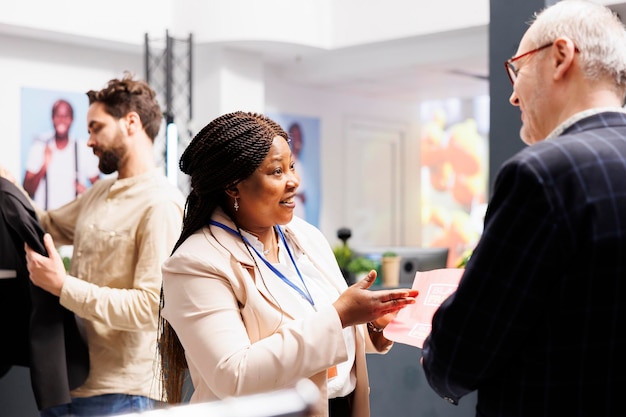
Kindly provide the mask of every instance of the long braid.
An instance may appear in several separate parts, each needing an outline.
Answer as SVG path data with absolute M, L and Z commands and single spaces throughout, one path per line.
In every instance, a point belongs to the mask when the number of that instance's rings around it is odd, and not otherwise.
M 215 209 L 219 206 L 225 207 L 226 196 L 225 190 L 250 176 L 262 162 L 269 151 L 274 138 L 278 136 L 288 139 L 287 133 L 275 122 L 261 114 L 238 111 L 220 116 L 203 128 L 194 138 L 182 154 L 179 165 L 182 172 L 189 175 L 191 190 L 187 198 L 181 234 L 174 248 L 173 253 L 191 235 L 206 225 Z M 177 335 L 169 323 L 160 316 L 159 325 L 159 350 L 161 357 L 165 400 L 171 403 L 179 403 L 182 399 L 182 391 L 187 365 L 183 348 Z M 161 296 L 161 310 L 165 302 L 162 291 Z

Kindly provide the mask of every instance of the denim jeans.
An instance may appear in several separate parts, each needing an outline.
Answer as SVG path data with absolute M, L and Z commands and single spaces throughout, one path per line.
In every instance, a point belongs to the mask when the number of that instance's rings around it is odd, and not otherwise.
M 71 403 L 52 407 L 45 409 L 40 412 L 40 417 L 96 417 L 127 413 L 139 412 L 156 408 L 160 402 L 141 396 L 121 394 L 107 394 L 98 396 L 82 398 L 73 398 Z

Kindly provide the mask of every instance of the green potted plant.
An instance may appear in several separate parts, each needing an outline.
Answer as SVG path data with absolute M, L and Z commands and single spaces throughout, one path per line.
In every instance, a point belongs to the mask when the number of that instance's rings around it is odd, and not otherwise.
M 373 269 L 375 270 L 377 265 L 373 260 L 365 257 L 353 257 L 347 265 L 347 271 L 355 275 L 355 280 L 357 281 L 361 279 L 361 277 L 369 272 Z
M 347 267 L 352 258 L 352 252 L 348 245 L 344 243 L 333 248 L 333 252 L 337 262 L 345 278 L 348 271 Z
M 337 236 L 342 242 L 342 244 L 334 247 L 333 252 L 336 259 L 338 265 L 346 282 L 350 285 L 354 282 L 354 274 L 349 271 L 348 265 L 353 258 L 353 253 L 349 246 L 347 242 L 351 235 L 351 229 L 343 227 L 337 230 Z

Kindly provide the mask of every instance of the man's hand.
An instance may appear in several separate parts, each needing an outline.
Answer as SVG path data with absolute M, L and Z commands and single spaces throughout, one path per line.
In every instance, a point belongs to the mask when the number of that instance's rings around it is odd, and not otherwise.
M 25 244 L 27 267 L 33 284 L 56 296 L 60 296 L 63 285 L 66 278 L 66 271 L 62 259 L 57 251 L 52 238 L 47 232 L 44 236 L 44 245 L 50 257 L 42 256 Z

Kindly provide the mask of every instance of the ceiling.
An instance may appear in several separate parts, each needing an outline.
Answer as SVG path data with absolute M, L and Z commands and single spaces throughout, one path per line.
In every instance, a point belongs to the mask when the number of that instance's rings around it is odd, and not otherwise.
M 329 50 L 292 44 L 265 42 L 230 42 L 224 46 L 261 54 L 266 65 L 286 82 L 311 88 L 353 94 L 377 99 L 413 102 L 423 100 L 453 97 L 467 97 L 489 94 L 488 77 L 489 60 L 488 45 L 488 25 L 476 27 Z M 8 30 L 6 25 L 0 25 L 0 33 L 11 32 L 15 35 L 30 37 L 118 49 L 124 49 L 124 45 L 110 43 L 106 46 L 94 39 L 84 39 L 34 30 L 23 31 L 13 27 Z M 626 2 L 609 6 L 622 17 L 626 16 Z
M 489 52 L 488 25 L 470 28 L 331 50 L 324 50 L 293 45 L 279 44 L 239 43 L 235 47 L 262 53 L 267 64 L 286 81 L 299 85 L 326 90 L 349 93 L 377 99 L 397 100 L 411 102 L 452 97 L 471 97 L 489 94 Z M 626 16 L 626 3 L 606 4 L 625 20 Z
M 412 102 L 428 99 L 454 97 L 467 97 L 488 94 L 488 25 L 477 27 L 412 37 L 329 50 L 293 44 L 270 42 L 227 42 L 224 46 L 260 54 L 265 64 L 286 82 L 308 87 L 378 99 Z M 107 49 L 137 53 L 143 52 L 143 46 L 132 45 L 29 28 L 23 28 L 0 24 L 0 34 Z
M 481 27 L 368 44 L 333 50 L 326 50 L 290 45 L 240 43 L 232 46 L 262 53 L 265 61 L 284 80 L 298 85 L 359 95 L 372 98 L 407 101 L 488 94 L 488 26 Z

